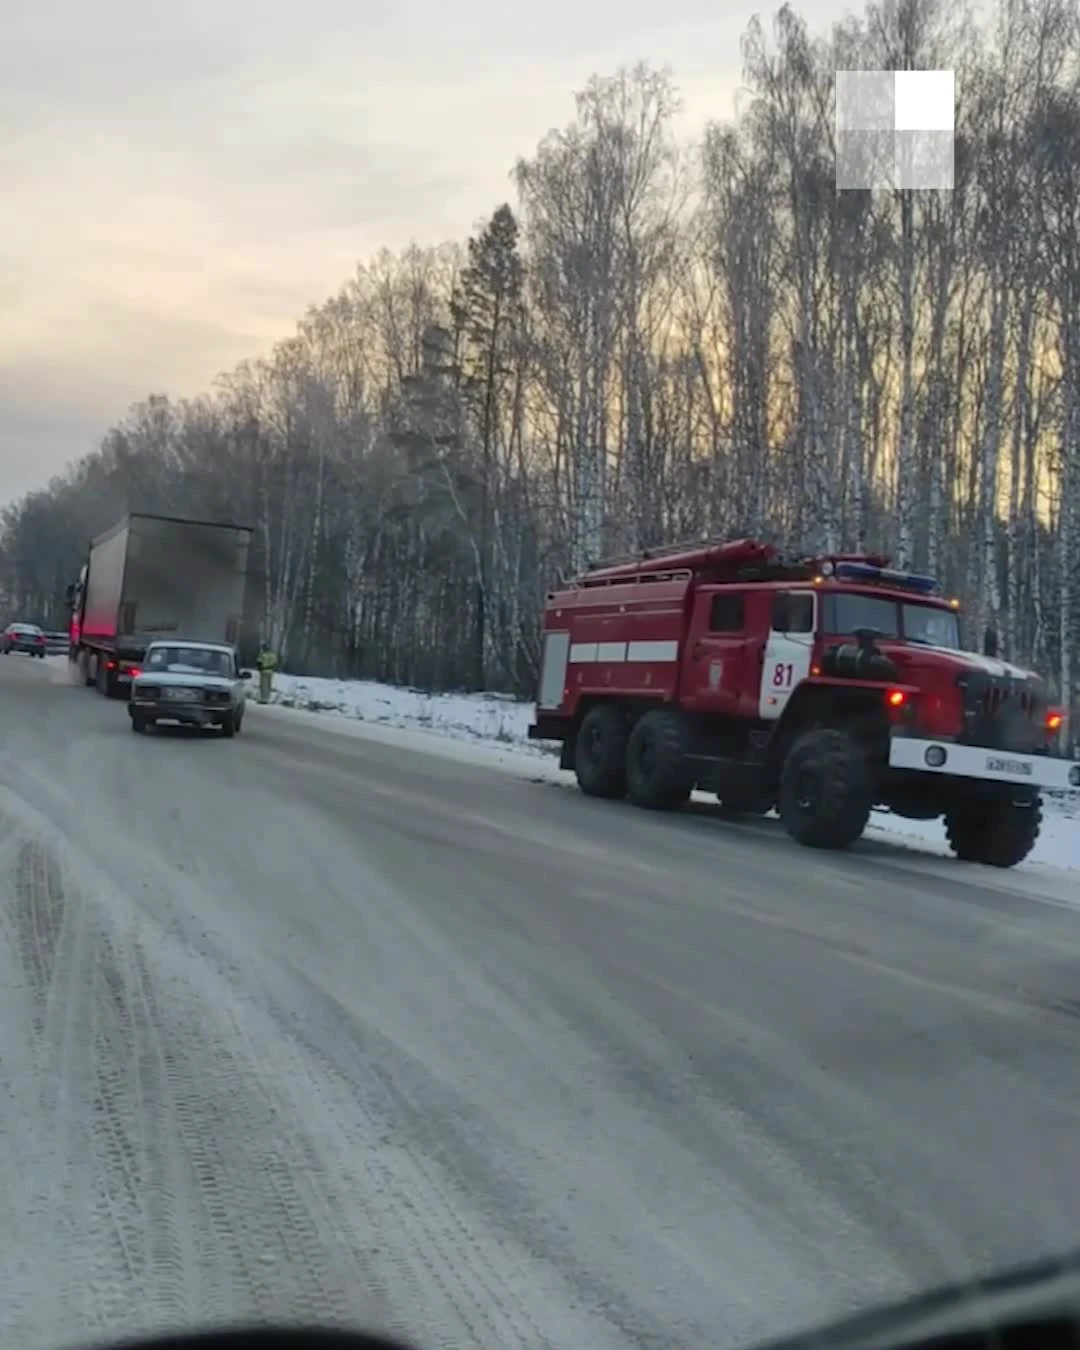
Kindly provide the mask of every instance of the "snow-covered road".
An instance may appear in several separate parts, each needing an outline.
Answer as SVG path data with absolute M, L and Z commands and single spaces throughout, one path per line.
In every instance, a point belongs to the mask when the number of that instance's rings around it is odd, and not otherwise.
M 131 736 L 123 707 L 66 683 L 60 665 L 0 662 L 0 1318 L 12 1342 L 37 1350 L 179 1324 L 276 1315 L 381 1324 L 433 1347 L 694 1347 L 740 1344 L 928 1283 L 1072 1243 L 1080 1217 L 1077 959 L 1080 937 L 1074 878 L 1048 868 L 991 875 L 871 838 L 847 857 L 798 851 L 769 820 L 719 828 L 707 806 L 667 819 L 580 798 L 521 758 L 481 763 L 429 752 L 391 730 L 341 736 L 323 718 L 253 708 L 239 740 Z

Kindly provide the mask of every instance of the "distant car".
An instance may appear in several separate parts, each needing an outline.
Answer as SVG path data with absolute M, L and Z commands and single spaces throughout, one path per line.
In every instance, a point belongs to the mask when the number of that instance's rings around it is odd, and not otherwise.
M 44 631 L 36 625 L 20 623 L 11 623 L 0 635 L 0 654 L 9 654 L 13 652 L 23 652 L 31 656 L 44 659 L 47 649 L 47 640 Z
M 240 669 L 235 648 L 224 644 L 171 639 L 167 641 L 154 641 L 148 646 L 139 672 L 131 681 L 128 706 L 132 730 L 139 734 L 161 722 L 220 729 L 224 736 L 231 737 L 241 730 L 246 706 L 249 671 Z

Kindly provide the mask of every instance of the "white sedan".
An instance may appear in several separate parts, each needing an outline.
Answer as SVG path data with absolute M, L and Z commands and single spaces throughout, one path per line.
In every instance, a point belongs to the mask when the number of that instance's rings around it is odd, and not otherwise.
M 236 650 L 229 645 L 195 641 L 171 640 L 152 642 L 148 647 L 138 675 L 133 678 L 130 689 L 128 709 L 133 732 L 140 733 L 160 722 L 220 729 L 224 736 L 231 737 L 241 730 L 246 704 L 248 671 L 240 670 Z

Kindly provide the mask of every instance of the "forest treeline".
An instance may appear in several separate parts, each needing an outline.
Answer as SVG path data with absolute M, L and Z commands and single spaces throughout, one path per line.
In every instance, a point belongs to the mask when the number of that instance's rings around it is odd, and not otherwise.
M 0 573 L 11 615 L 64 625 L 63 590 L 78 571 L 88 539 L 129 508 L 237 519 L 256 528 L 255 610 L 288 669 L 421 685 L 531 691 L 538 660 L 538 616 L 546 588 L 588 561 L 662 542 L 711 535 L 763 534 L 791 550 L 867 546 L 937 575 L 968 607 L 972 635 L 993 622 L 1010 657 L 1038 664 L 1068 701 L 1077 690 L 1080 587 L 1080 10 L 1073 0 L 1018 0 L 980 29 L 950 0 L 877 4 L 830 32 L 814 34 L 790 7 L 744 36 L 745 93 L 734 123 L 707 126 L 695 145 L 677 140 L 678 91 L 669 73 L 642 66 L 592 80 L 576 97 L 574 117 L 514 168 L 515 195 L 464 243 L 381 252 L 307 315 L 267 359 L 241 364 L 201 397 L 147 397 L 60 478 L 5 511 L 0 527 Z M 946 69 L 957 71 L 955 180 L 952 192 L 835 192 L 833 90 L 835 69 Z

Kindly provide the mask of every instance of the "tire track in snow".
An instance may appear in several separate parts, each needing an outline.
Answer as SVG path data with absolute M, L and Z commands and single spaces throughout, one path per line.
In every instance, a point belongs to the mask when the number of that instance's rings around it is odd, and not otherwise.
M 355 1277 L 350 1254 L 340 1252 L 341 1232 L 330 1229 L 331 1210 L 318 1193 L 318 1179 L 326 1166 L 302 1131 L 291 1124 L 265 1083 L 265 1067 L 247 1053 L 233 1016 L 211 1030 L 198 1015 L 190 995 L 185 999 L 172 972 L 151 971 L 144 949 L 136 958 L 148 1004 L 158 1006 L 158 988 L 167 987 L 174 1032 L 167 1055 L 167 1075 L 171 1083 L 180 1140 L 186 1150 L 188 1182 L 208 1224 L 200 1225 L 202 1262 L 221 1267 L 223 1257 L 232 1266 L 247 1293 L 251 1314 L 309 1316 L 344 1323 L 354 1319 L 347 1290 Z M 210 1075 L 200 1081 L 175 1047 L 206 1040 L 209 1030 L 213 1052 L 198 1073 Z M 217 1296 L 225 1308 L 236 1303 L 235 1282 L 223 1284 Z M 240 1109 L 223 1112 L 221 1103 L 232 1101 Z
M 20 841 L 16 849 L 15 868 L 14 920 L 18 946 L 34 998 L 36 1031 L 40 1035 L 43 1031 L 52 993 L 55 960 L 65 913 L 65 898 L 58 863 L 41 839 L 31 837 Z
M 139 1121 L 153 1119 L 153 1106 L 132 1093 L 132 1076 L 137 1055 L 138 1026 L 122 967 L 104 931 L 93 932 L 88 945 L 80 942 L 86 907 L 51 847 L 38 837 L 21 840 L 17 850 L 15 923 L 20 935 L 23 967 L 32 995 L 38 1080 L 43 1090 L 42 1104 L 53 1122 L 63 1181 L 51 1187 L 58 1221 L 66 1233 L 66 1245 L 79 1250 L 78 1235 L 89 1232 L 96 1239 L 82 1246 L 87 1261 L 84 1312 L 105 1332 L 130 1306 L 132 1288 L 146 1285 L 152 1262 L 146 1247 L 155 1235 L 146 1213 L 145 1196 L 154 1190 L 139 1141 Z M 165 1300 L 171 1311 L 184 1313 L 174 1298 Z
M 88 960 L 64 973 L 50 965 L 54 945 L 42 939 L 57 893 L 57 863 L 36 837 L 47 821 L 21 801 L 16 826 L 30 903 L 9 906 L 24 979 L 39 1010 L 63 990 L 77 1016 L 35 1019 L 36 1090 L 48 1081 L 66 1100 L 66 1128 L 54 1142 L 66 1193 L 35 1245 L 40 1250 L 84 1251 L 82 1289 L 89 1291 L 65 1330 L 140 1328 L 217 1317 L 294 1317 L 356 1323 L 356 1273 L 371 1261 L 356 1235 L 366 1231 L 324 1184 L 330 1169 L 320 1152 L 321 1132 L 306 1129 L 311 1103 L 280 1096 L 235 1023 L 236 992 L 248 971 L 218 951 L 230 979 L 205 966 L 173 923 L 191 896 L 192 877 L 179 878 L 125 840 L 113 854 L 154 892 L 153 911 L 167 923 L 139 921 L 137 907 L 103 875 L 87 879 L 87 889 L 110 899 L 92 909 Z M 90 853 L 81 855 L 82 868 L 94 871 Z
M 280 1054 L 280 1078 L 306 1099 L 315 1098 L 330 1115 L 345 1114 L 350 1104 L 355 1117 L 352 1167 L 368 1198 L 368 1209 L 377 1212 L 393 1236 L 402 1290 L 397 1306 L 424 1311 L 424 1318 L 403 1316 L 389 1329 L 429 1344 L 435 1337 L 450 1345 L 555 1346 L 586 1344 L 595 1347 L 625 1346 L 633 1338 L 613 1324 L 611 1307 L 595 1311 L 581 1308 L 562 1272 L 514 1239 L 512 1218 L 505 1235 L 483 1218 L 473 1200 L 436 1157 L 410 1139 L 415 1103 L 399 1093 L 379 1058 L 366 1056 L 348 1012 L 323 991 L 306 987 L 305 977 L 282 970 L 277 987 L 292 977 L 301 987 L 294 997 L 282 998 L 277 1012 L 288 1034 L 275 1042 L 275 1058 Z M 298 1007 L 308 1010 L 303 1025 L 284 1010 Z M 338 1055 L 325 1039 L 334 1034 L 331 1018 L 336 1013 Z M 344 1072 L 342 1056 L 358 1066 L 355 1074 Z
M 38 1015 L 34 987 L 24 974 L 25 922 L 20 922 L 22 907 L 17 883 L 19 844 L 15 821 L 6 813 L 0 813 L 0 1114 L 0 1170 L 5 1182 L 0 1188 L 0 1232 L 6 1247 L 3 1265 L 5 1322 L 16 1330 L 44 1320 L 43 1332 L 46 1336 L 63 1324 L 63 1313 L 54 1306 L 39 1310 L 36 1270 L 41 1215 L 49 1211 L 50 1198 L 44 1189 L 42 1171 L 36 1164 L 40 1156 L 48 1156 L 49 1145 L 35 1111 L 27 1111 L 27 1101 L 40 1091 L 33 1040 L 18 1033 Z
M 93 1155 L 93 1132 L 82 1103 L 79 1075 L 88 1061 L 87 1042 L 92 1013 L 93 960 L 84 943 L 82 899 L 69 884 L 47 842 L 47 823 L 17 800 L 0 813 L 7 842 L 1 859 L 14 882 L 3 912 L 21 996 L 20 1014 L 5 1026 L 28 1031 L 16 1048 L 7 1035 L 4 1079 L 13 1098 L 5 1133 L 14 1148 L 5 1172 L 8 1177 L 26 1176 L 25 1236 L 17 1249 L 36 1254 L 25 1270 L 26 1301 L 15 1324 L 44 1338 L 71 1335 L 73 1327 L 102 1326 L 93 1278 L 97 1265 L 95 1245 L 84 1241 L 87 1215 L 96 1213 L 87 1194 L 88 1161 Z M 62 1271 L 33 1268 L 61 1251 Z M 8 1068 L 18 1054 L 18 1077 Z M 42 1281 L 49 1293 L 42 1299 Z
M 352 1167 L 361 1171 L 374 1222 L 382 1230 L 384 1216 L 391 1216 L 401 1265 L 398 1273 L 408 1295 L 398 1303 L 433 1314 L 433 1293 L 444 1307 L 433 1321 L 439 1325 L 444 1345 L 548 1346 L 552 1344 L 530 1312 L 506 1270 L 513 1264 L 509 1253 L 494 1251 L 462 1218 L 462 1197 L 389 1124 L 400 1111 L 400 1104 L 390 1100 L 377 1068 L 358 1094 L 343 1078 L 328 1055 L 308 1041 L 304 1052 L 283 1049 L 284 1080 L 309 1101 L 317 1101 L 320 1114 L 340 1117 L 350 1104 L 357 1119 Z M 417 1335 L 416 1317 L 399 1316 L 389 1330 L 408 1336 Z M 373 1093 L 381 1099 L 378 1111 L 369 1104 Z
M 139 962 L 141 953 L 134 939 L 103 939 L 98 964 L 102 990 L 96 1005 L 105 1029 L 95 1064 L 100 1097 L 107 1105 L 103 1134 L 106 1151 L 106 1172 L 117 1179 L 109 1200 L 125 1216 L 120 1226 L 126 1258 L 132 1262 L 135 1281 L 152 1291 L 153 1302 L 164 1320 L 180 1323 L 189 1320 L 198 1305 L 191 1274 L 192 1259 L 188 1202 L 177 1169 L 177 1135 L 174 1110 L 161 1057 L 162 1023 L 147 1000 Z
M 17 1017 L 29 1030 L 34 1060 L 20 1080 L 5 1076 L 15 1117 L 31 1116 L 31 1092 L 49 1112 L 54 1183 L 30 1249 L 75 1256 L 82 1295 L 62 1322 L 66 1334 L 141 1329 L 219 1317 L 291 1316 L 355 1322 L 353 1251 L 333 1252 L 345 1224 L 331 1228 L 332 1204 L 311 1183 L 326 1166 L 303 1130 L 289 1123 L 228 1016 L 230 991 L 217 991 L 222 1002 L 209 1008 L 171 967 L 155 925 L 139 924 L 122 897 L 113 892 L 110 908 L 80 903 L 53 851 L 36 835 L 17 839 L 17 892 L 2 909 L 19 959 L 15 989 L 32 1018 Z M 88 917 L 86 941 L 74 930 L 61 942 L 65 913 Z M 16 1174 L 28 1157 L 22 1140 L 11 1163 Z

